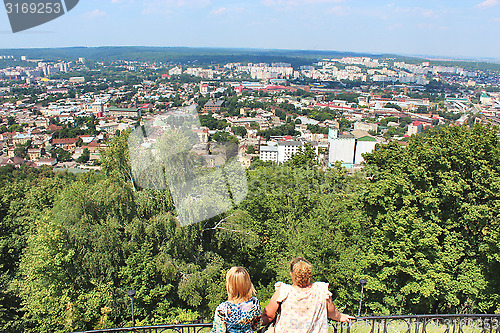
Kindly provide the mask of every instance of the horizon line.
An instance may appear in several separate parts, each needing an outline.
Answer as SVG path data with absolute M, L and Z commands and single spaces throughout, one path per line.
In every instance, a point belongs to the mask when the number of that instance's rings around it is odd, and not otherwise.
M 168 46 L 146 45 L 111 45 L 89 46 L 80 45 L 78 46 L 39 47 L 0 48 L 0 51 L 41 50 L 75 49 L 81 48 L 86 49 L 113 48 L 140 48 L 179 49 L 189 49 L 232 50 L 245 50 L 269 52 L 275 51 L 286 52 L 292 52 L 325 53 L 356 54 L 362 56 L 367 56 L 388 57 L 393 56 L 414 58 L 418 59 L 436 61 L 456 61 L 475 62 L 473 61 L 492 63 L 500 63 L 500 58 L 486 57 L 462 56 L 449 56 L 439 55 L 417 54 L 403 54 L 392 52 L 387 52 L 381 53 L 366 51 L 344 51 L 321 49 L 293 49 L 273 48 L 243 47 L 205 46 Z

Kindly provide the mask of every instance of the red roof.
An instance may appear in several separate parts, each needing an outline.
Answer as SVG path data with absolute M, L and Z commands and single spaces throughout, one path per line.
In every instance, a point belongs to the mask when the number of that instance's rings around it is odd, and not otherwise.
M 62 126 L 58 126 L 53 124 L 50 124 L 47 128 L 48 131 L 52 131 L 61 130 L 62 128 Z
M 73 144 L 77 142 L 78 140 L 78 138 L 63 138 L 61 139 L 52 139 L 52 144 Z
M 89 143 L 86 147 L 98 147 L 101 145 L 96 141 L 98 140 L 93 140 L 93 141 Z

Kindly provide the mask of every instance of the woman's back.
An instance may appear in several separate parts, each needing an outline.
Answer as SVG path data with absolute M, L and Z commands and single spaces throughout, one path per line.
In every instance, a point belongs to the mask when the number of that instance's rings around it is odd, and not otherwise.
M 236 304 L 234 304 L 228 301 L 222 303 L 216 308 L 212 332 L 231 332 L 229 333 L 251 332 L 259 326 L 260 322 L 260 305 L 258 300 L 256 297 L 252 297 L 248 301 Z
M 328 284 L 323 282 L 316 282 L 312 284 L 310 288 L 295 288 L 284 283 L 278 282 L 275 287 L 280 291 L 277 301 L 281 304 L 281 313 L 275 329 L 277 333 L 291 332 L 310 333 L 328 333 L 327 307 L 327 301 L 331 295 L 328 289 Z

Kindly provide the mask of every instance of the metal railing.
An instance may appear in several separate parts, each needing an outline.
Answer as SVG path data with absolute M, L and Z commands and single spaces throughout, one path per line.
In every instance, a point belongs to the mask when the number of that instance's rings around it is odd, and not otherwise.
M 354 333 L 358 332 L 363 333 L 405 333 L 500 333 L 500 314 L 464 314 L 450 315 L 445 314 L 441 315 L 412 315 L 359 317 L 354 321 L 349 324 L 334 322 L 330 322 L 333 332 L 338 333 Z M 89 331 L 73 332 L 76 333 L 123 333 L 127 332 L 138 333 L 194 333 L 209 332 L 212 327 L 212 323 L 196 323 L 192 324 L 179 324 L 133 327 L 93 330 Z M 264 328 L 258 332 L 265 332 Z
M 192 333 L 209 332 L 212 327 L 212 323 L 196 323 L 192 324 L 172 324 L 166 325 L 144 326 L 121 328 L 103 329 L 86 331 L 74 332 L 72 333 L 131 333 L 129 332 L 136 333 Z
M 480 333 L 484 332 L 493 333 L 500 333 L 500 314 L 443 314 L 441 315 L 406 315 L 359 317 L 349 325 L 333 322 L 334 331 L 342 333 L 358 332 L 369 333 L 448 333 Z

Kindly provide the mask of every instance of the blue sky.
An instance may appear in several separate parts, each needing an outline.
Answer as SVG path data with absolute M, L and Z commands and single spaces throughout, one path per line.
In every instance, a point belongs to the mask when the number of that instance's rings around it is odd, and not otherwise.
M 500 59 L 500 0 L 391 0 L 186 0 L 80 0 L 79 4 L 67 14 L 51 22 L 24 32 L 12 34 L 6 12 L 0 10 L 0 48 L 137 45 L 155 46 L 228 47 L 326 50 L 439 56 L 443 57 L 486 58 Z

